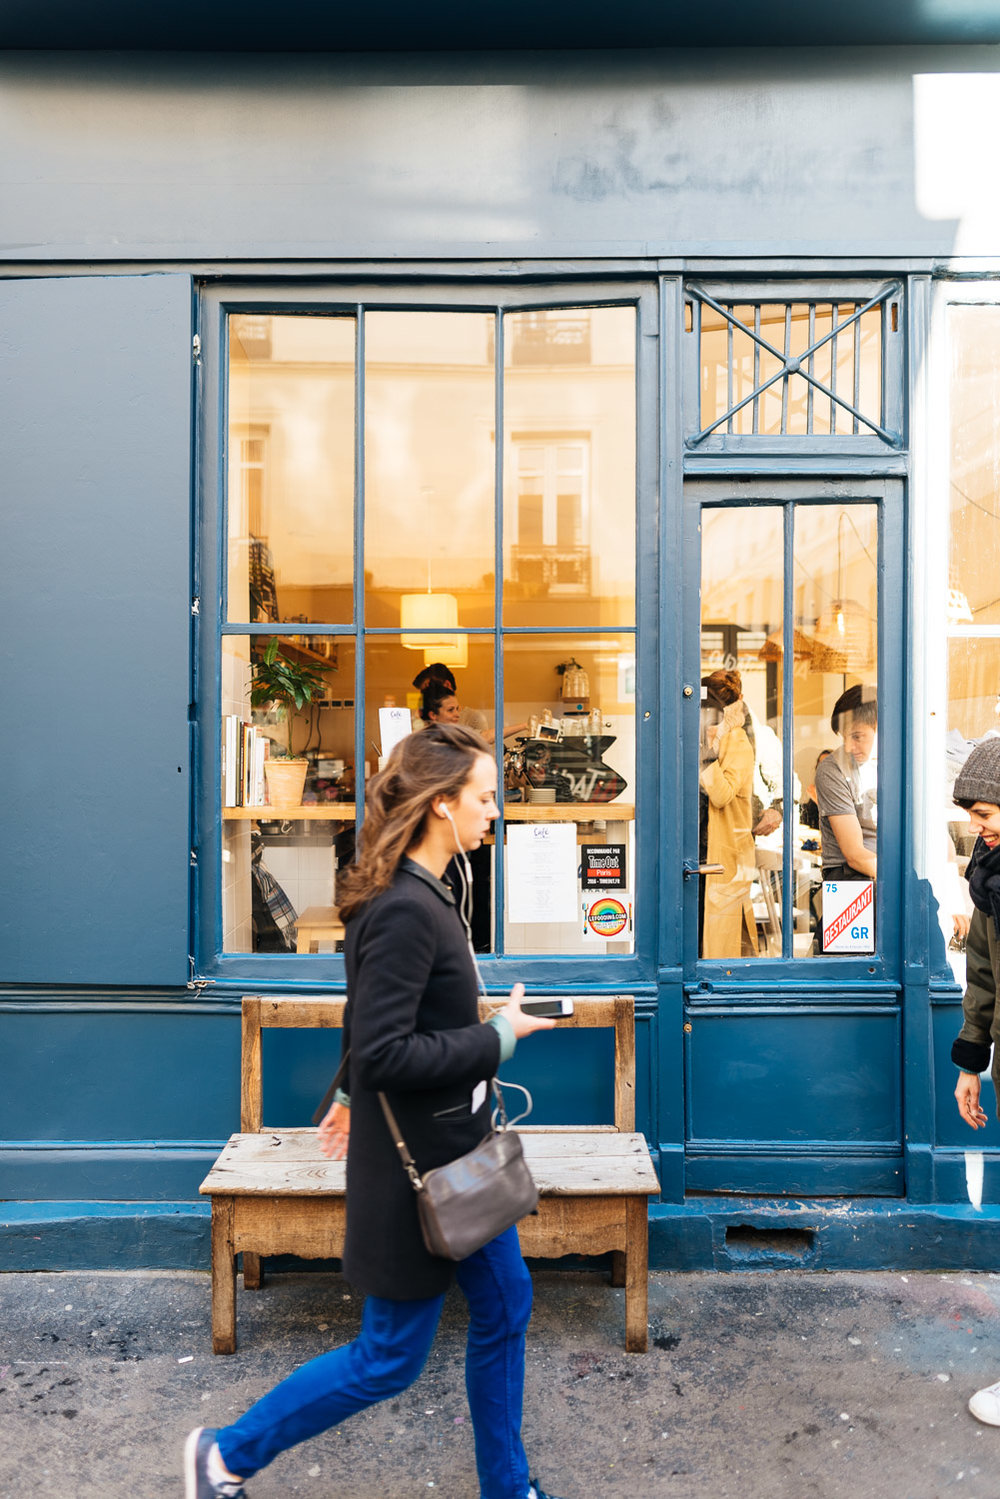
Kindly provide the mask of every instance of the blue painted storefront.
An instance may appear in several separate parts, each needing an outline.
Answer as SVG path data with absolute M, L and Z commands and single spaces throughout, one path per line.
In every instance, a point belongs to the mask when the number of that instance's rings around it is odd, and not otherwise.
M 638 308 L 638 887 L 644 895 L 635 955 L 610 959 L 517 959 L 484 964 L 488 984 L 634 993 L 638 1010 L 637 1118 L 657 1154 L 663 1193 L 651 1210 L 654 1265 L 992 1266 L 1000 1219 L 999 1156 L 987 1156 L 984 1211 L 968 1208 L 949 1050 L 960 1010 L 920 852 L 930 425 L 926 360 L 935 298 L 952 279 L 996 274 L 991 222 L 962 207 L 931 215 L 914 102 L 918 75 L 995 76 L 992 52 L 876 48 L 835 54 L 722 52 L 386 57 L 0 53 L 0 255 L 0 417 L 4 452 L 2 653 L 8 727 L 0 977 L 0 1269 L 114 1264 L 207 1265 L 207 1215 L 196 1186 L 238 1119 L 239 994 L 342 985 L 342 960 L 219 956 L 217 726 L 223 318 L 227 310 L 376 306 L 517 308 L 622 301 Z M 832 496 L 880 507 L 880 692 L 881 934 L 878 958 L 698 964 L 695 902 L 683 866 L 697 856 L 697 697 L 700 519 L 704 504 L 805 505 Z M 684 444 L 684 288 L 742 277 L 758 282 L 899 283 L 905 346 L 896 442 L 869 452 L 694 452 Z M 577 1033 L 522 1052 L 511 1074 L 533 1087 L 539 1121 L 611 1116 L 610 1043 Z M 306 1120 L 329 1075 L 333 1041 L 277 1035 L 265 1116 Z M 764 1245 L 749 1229 L 789 1231 Z

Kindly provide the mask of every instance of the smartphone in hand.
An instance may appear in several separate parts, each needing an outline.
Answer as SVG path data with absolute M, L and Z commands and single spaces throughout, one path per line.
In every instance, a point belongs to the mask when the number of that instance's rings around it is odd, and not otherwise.
M 573 999 L 566 997 L 545 997 L 521 1000 L 521 1009 L 523 1013 L 542 1018 L 562 1018 L 572 1015 L 574 1011 Z

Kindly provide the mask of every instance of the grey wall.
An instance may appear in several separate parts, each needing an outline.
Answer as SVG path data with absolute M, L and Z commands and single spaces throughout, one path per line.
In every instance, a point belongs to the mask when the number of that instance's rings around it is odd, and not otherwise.
M 22 983 L 184 984 L 188 974 L 191 562 L 192 312 L 189 276 L 157 275 L 55 277 L 0 281 L 0 550 L 4 571 L 0 602 L 0 662 L 6 707 L 3 802 L 0 819 L 0 979 Z
M 996 178 L 990 121 L 1000 103 L 994 48 L 852 50 L 375 56 L 342 57 L 9 53 L 0 57 L 0 258 L 16 265 L 43 261 L 131 261 L 450 256 L 818 256 L 828 266 L 835 258 L 993 254 L 999 241 L 988 183 Z

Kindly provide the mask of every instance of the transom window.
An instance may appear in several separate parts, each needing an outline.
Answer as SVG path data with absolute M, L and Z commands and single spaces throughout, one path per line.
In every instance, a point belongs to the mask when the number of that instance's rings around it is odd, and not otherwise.
M 688 375 L 686 442 L 692 452 L 714 452 L 797 442 L 815 446 L 894 447 L 899 445 L 901 400 L 901 288 L 898 283 L 853 288 L 708 286 L 691 282 L 685 287 L 685 325 Z

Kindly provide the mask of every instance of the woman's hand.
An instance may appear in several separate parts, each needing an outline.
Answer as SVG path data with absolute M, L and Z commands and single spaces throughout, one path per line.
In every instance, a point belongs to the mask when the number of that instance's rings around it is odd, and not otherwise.
M 334 1102 L 330 1109 L 318 1126 L 318 1136 L 320 1152 L 329 1159 L 339 1160 L 346 1159 L 350 1128 L 350 1108 L 338 1102 Z
M 515 1038 L 519 1040 L 537 1031 L 554 1029 L 555 1019 L 525 1014 L 521 1008 L 521 1001 L 526 993 L 523 983 L 516 983 L 512 990 L 509 1001 L 499 1012 L 512 1026 Z
M 974 1130 L 986 1126 L 988 1117 L 979 1104 L 981 1084 L 979 1075 L 961 1072 L 955 1091 L 955 1095 L 960 1115 Z
M 757 824 L 751 829 L 753 836 L 767 836 L 777 830 L 783 820 L 781 811 L 773 807 L 764 810 Z
M 952 918 L 953 922 L 954 936 L 960 939 L 964 939 L 968 937 L 970 926 L 970 917 L 963 913 L 954 913 Z

